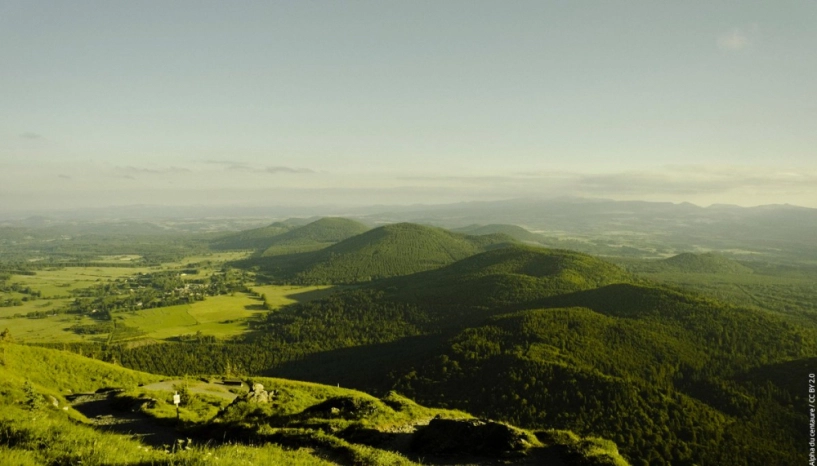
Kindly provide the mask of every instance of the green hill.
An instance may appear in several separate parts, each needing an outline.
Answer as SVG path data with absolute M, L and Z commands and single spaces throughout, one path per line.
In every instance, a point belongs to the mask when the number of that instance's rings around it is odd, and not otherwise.
M 512 242 L 511 238 L 501 235 L 471 236 L 454 233 L 438 228 L 407 223 L 378 227 L 315 252 L 266 258 L 241 262 L 245 266 L 255 265 L 275 279 L 302 284 L 331 283 L 337 284 L 366 282 L 382 278 L 410 274 L 440 267 L 491 248 L 501 247 Z
M 449 462 L 461 457 L 469 463 L 487 464 L 502 460 L 503 464 L 586 464 L 592 466 L 626 466 L 614 443 L 596 438 L 582 438 L 563 430 L 526 431 L 500 422 L 477 420 L 464 412 L 426 408 L 393 392 L 379 399 L 362 392 L 330 386 L 279 379 L 255 377 L 244 386 L 229 391 L 221 384 L 184 379 L 160 381 L 158 376 L 137 372 L 61 351 L 0 342 L 0 456 L 2 464 L 27 465 L 73 464 L 160 465 L 239 464 L 412 466 L 420 463 L 430 456 L 444 454 Z M 182 396 L 178 411 L 172 402 L 174 391 Z
M 381 287 L 389 290 L 398 299 L 449 308 L 466 306 L 483 308 L 516 307 L 543 297 L 562 294 L 630 280 L 630 275 L 614 265 L 588 255 L 564 250 L 553 250 L 516 244 L 475 255 L 439 269 L 384 282 Z
M 306 225 L 295 228 L 272 238 L 262 252 L 262 256 L 270 256 L 312 251 L 323 248 L 364 232 L 370 229 L 365 225 L 355 221 L 343 218 L 334 218 L 326 217 Z
M 801 428 L 805 420 L 801 413 L 770 397 L 757 386 L 736 384 L 728 378 L 730 364 L 722 365 L 725 359 L 741 360 L 763 357 L 747 346 L 741 347 L 740 339 L 764 334 L 764 345 L 775 333 L 783 340 L 782 351 L 770 350 L 765 353 L 782 359 L 798 352 L 796 333 L 787 333 L 779 322 L 759 322 L 747 325 L 731 316 L 713 324 L 726 324 L 725 334 L 738 331 L 730 342 L 713 341 L 711 336 L 645 319 L 608 317 L 583 308 L 555 308 L 522 311 L 497 317 L 450 338 L 440 353 L 406 370 L 395 386 L 426 403 L 463 409 L 530 427 L 545 424 L 612 438 L 635 464 L 729 464 L 784 465 L 796 463 L 805 436 Z M 774 327 L 763 334 L 764 324 Z
M 519 241 L 530 242 L 539 242 L 544 239 L 541 235 L 529 231 L 517 225 L 500 224 L 480 225 L 475 224 L 469 226 L 451 229 L 451 231 L 465 234 L 478 236 L 482 235 L 499 234 L 503 234 L 511 237 Z
M 295 227 L 293 225 L 283 222 L 275 222 L 274 224 L 259 228 L 247 230 L 221 237 L 214 240 L 210 243 L 210 247 L 215 250 L 245 250 L 249 249 L 253 250 L 264 249 L 268 247 L 273 238 L 289 231 Z

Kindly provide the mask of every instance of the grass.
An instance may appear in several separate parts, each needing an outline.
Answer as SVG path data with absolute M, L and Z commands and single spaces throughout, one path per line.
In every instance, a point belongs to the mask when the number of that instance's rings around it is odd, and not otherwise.
M 131 331 L 116 335 L 115 339 L 143 338 L 166 339 L 199 332 L 221 339 L 241 335 L 247 331 L 247 320 L 265 312 L 262 300 L 246 293 L 237 292 L 232 295 L 210 296 L 206 300 L 188 304 L 114 314 L 115 322 L 129 327 Z M 68 300 L 41 300 L 27 302 L 22 306 L 0 308 L 0 330 L 8 328 L 17 340 L 23 342 L 62 342 L 105 341 L 109 334 L 89 335 L 79 335 L 68 329 L 75 324 L 92 324 L 97 322 L 89 317 L 62 314 L 39 319 L 11 318 L 12 314 L 56 308 L 60 302 Z M 254 292 L 265 295 L 270 309 L 277 309 L 289 304 L 322 298 L 334 292 L 335 288 L 323 286 L 281 286 L 269 285 L 253 287 Z M 50 302 L 49 307 L 35 307 Z
M 91 391 L 104 386 L 130 386 L 159 381 L 161 377 L 151 374 L 129 370 L 116 365 L 94 360 L 69 352 L 16 344 L 0 344 L 0 381 L 20 384 L 27 380 L 42 387 L 48 387 L 61 393 Z
M 287 450 L 277 445 L 266 445 L 257 447 L 238 445 L 226 445 L 215 447 L 196 447 L 175 451 L 147 447 L 127 436 L 100 432 L 90 427 L 71 422 L 58 411 L 47 408 L 34 414 L 14 406 L 7 407 L 0 414 L 0 436 L 9 439 L 7 444 L 0 446 L 0 465 L 47 465 L 55 464 L 110 465 L 203 466 L 213 464 L 229 466 L 265 464 L 300 466 L 334 464 L 314 455 L 309 449 Z
M 40 319 L 17 318 L 11 319 L 0 319 L 0 328 L 8 328 L 16 340 L 22 342 L 77 342 L 93 340 L 98 340 L 100 336 L 84 335 L 79 335 L 67 329 L 76 324 L 93 324 L 93 320 L 87 317 L 79 317 L 71 315 L 63 314 Z
M 139 337 L 166 339 L 186 334 L 194 334 L 200 331 L 204 334 L 222 338 L 239 335 L 247 331 L 246 320 L 264 311 L 260 300 L 245 293 L 236 293 L 232 295 L 210 297 L 205 300 L 191 304 L 158 308 L 126 313 L 116 314 L 117 321 L 136 328 L 143 334 Z
M 158 269 L 145 267 L 140 268 L 124 267 L 64 267 L 66 268 L 40 270 L 34 275 L 16 275 L 11 278 L 10 283 L 19 283 L 24 286 L 40 291 L 43 299 L 68 296 L 71 291 L 92 286 L 100 282 L 136 275 L 140 272 L 146 273 Z
M 249 253 L 245 251 L 241 251 L 237 252 L 217 252 L 188 256 L 176 262 L 169 262 L 162 265 L 162 268 L 181 268 L 185 267 L 189 264 L 208 262 L 215 264 L 220 264 L 226 262 L 243 259 L 249 255 Z
M 0 319 L 11 318 L 16 314 L 20 314 L 24 315 L 30 312 L 43 311 L 50 311 L 55 310 L 63 306 L 71 300 L 70 298 L 44 298 L 31 301 L 22 302 L 21 306 L 0 307 Z M 21 298 L 26 295 L 18 293 L 0 293 L 0 301 L 12 297 Z
M 211 464 L 230 465 L 262 464 L 291 465 L 324 465 L 333 464 L 315 456 L 307 449 L 291 451 L 276 445 L 253 446 L 225 445 L 214 447 L 199 446 L 174 452 L 147 447 L 129 436 L 100 432 L 87 425 L 88 420 L 72 409 L 61 409 L 67 405 L 62 395 L 72 392 L 89 392 L 101 387 L 127 387 L 137 391 L 137 385 L 160 381 L 160 376 L 133 371 L 67 352 L 0 342 L 0 452 L 0 465 L 82 464 L 87 465 L 207 465 Z M 59 409 L 46 402 L 34 410 L 26 408 L 26 394 L 23 387 L 30 381 L 37 397 L 51 396 L 58 400 Z
M 302 286 L 280 285 L 265 285 L 261 286 L 254 286 L 251 288 L 254 292 L 265 296 L 268 306 L 272 309 L 278 309 L 290 304 L 305 302 L 326 297 L 333 293 L 338 289 L 330 286 Z

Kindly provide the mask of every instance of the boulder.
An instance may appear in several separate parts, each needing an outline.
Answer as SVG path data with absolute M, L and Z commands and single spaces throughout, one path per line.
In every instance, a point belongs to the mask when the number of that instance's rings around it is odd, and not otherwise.
M 265 390 L 263 385 L 256 383 L 249 392 L 245 395 L 244 399 L 251 403 L 268 403 L 270 399 L 269 393 Z
M 361 419 L 370 416 L 376 412 L 378 407 L 374 401 L 344 396 L 342 397 L 334 397 L 306 409 L 303 414 L 307 416 L 314 416 L 327 418 L 340 417 L 346 419 Z
M 488 420 L 476 419 L 457 420 L 453 419 L 444 419 L 437 417 L 430 421 L 428 425 L 417 430 L 412 439 L 411 446 L 412 450 L 422 453 L 433 454 L 473 454 L 485 456 L 506 456 L 522 452 L 539 442 L 531 434 L 508 425 Z

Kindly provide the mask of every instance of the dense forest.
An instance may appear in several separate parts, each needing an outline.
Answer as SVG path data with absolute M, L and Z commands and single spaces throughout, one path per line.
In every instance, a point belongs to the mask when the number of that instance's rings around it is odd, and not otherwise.
M 149 372 L 179 375 L 224 373 L 297 375 L 303 378 L 332 383 L 324 366 L 310 362 L 325 353 L 336 369 L 346 373 L 345 383 L 377 392 L 395 388 L 428 404 L 462 409 L 534 428 L 554 426 L 614 439 L 633 464 L 724 464 L 728 458 L 746 458 L 747 464 L 791 464 L 798 459 L 796 445 L 803 441 L 803 414 L 794 408 L 804 394 L 772 379 L 755 382 L 768 368 L 817 356 L 817 332 L 767 312 L 725 304 L 711 298 L 645 281 L 607 262 L 574 252 L 515 246 L 480 253 L 435 270 L 381 280 L 315 301 L 268 313 L 254 322 L 248 336 L 231 342 L 194 341 L 140 346 L 62 345 L 67 348 Z M 397 348 L 426 337 L 424 348 L 416 352 Z

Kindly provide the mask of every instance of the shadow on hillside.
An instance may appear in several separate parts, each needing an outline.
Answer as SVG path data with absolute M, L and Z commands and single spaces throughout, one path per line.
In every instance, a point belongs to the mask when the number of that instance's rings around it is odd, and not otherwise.
M 440 347 L 451 335 L 439 334 L 404 338 L 394 342 L 339 349 L 310 355 L 301 360 L 288 362 L 269 371 L 267 375 L 278 377 L 310 381 L 330 385 L 339 385 L 346 388 L 353 388 L 376 393 L 382 393 L 392 388 L 387 374 L 397 369 L 402 369 L 415 365 L 440 352 Z
M 142 443 L 155 447 L 173 447 L 182 437 L 173 426 L 162 424 L 142 413 L 118 409 L 114 405 L 113 400 L 106 396 L 97 396 L 92 399 L 74 404 L 73 408 L 91 420 L 96 428 L 105 431 L 137 437 Z
M 329 288 L 321 289 L 317 289 L 308 291 L 298 292 L 286 295 L 286 297 L 295 301 L 298 303 L 305 303 L 311 301 L 325 298 L 333 294 L 342 288 L 336 286 Z

